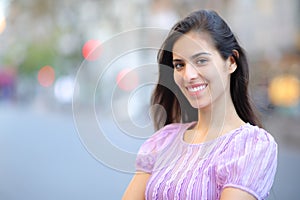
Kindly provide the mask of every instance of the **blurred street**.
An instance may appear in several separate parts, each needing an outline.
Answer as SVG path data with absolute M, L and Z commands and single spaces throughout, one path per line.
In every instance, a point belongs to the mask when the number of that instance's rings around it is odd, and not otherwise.
M 47 200 L 79 200 L 86 199 L 90 200 L 103 199 L 120 199 L 132 175 L 128 173 L 123 173 L 105 166 L 94 158 L 85 148 L 81 142 L 75 127 L 71 112 L 67 112 L 62 114 L 40 112 L 30 107 L 16 107 L 9 104 L 0 104 L 0 187 L 0 200 L 36 200 L 40 199 Z M 274 115 L 266 122 L 267 128 L 271 130 L 279 145 L 279 156 L 278 169 L 274 186 L 270 195 L 269 200 L 279 200 L 284 199 L 295 200 L 299 200 L 299 190 L 297 184 L 300 177 L 299 173 L 300 163 L 300 148 L 299 131 L 299 120 L 291 120 L 287 117 L 281 117 Z M 139 143 L 134 143 L 123 140 L 123 144 L 131 149 L 138 149 Z M 118 138 L 113 138 L 112 143 L 119 143 Z M 111 123 L 106 125 L 112 127 Z M 110 130 L 114 131 L 117 130 L 113 128 Z M 291 130 L 296 130 L 293 132 L 288 132 Z
M 29 108 L 18 108 L 7 105 L 1 105 L 0 110 L 0 200 L 37 200 L 41 199 L 46 200 L 80 200 L 87 199 L 91 200 L 95 199 L 120 199 L 123 192 L 130 178 L 130 174 L 121 173 L 104 166 L 90 155 L 81 142 L 75 128 L 71 112 L 63 115 L 39 113 Z

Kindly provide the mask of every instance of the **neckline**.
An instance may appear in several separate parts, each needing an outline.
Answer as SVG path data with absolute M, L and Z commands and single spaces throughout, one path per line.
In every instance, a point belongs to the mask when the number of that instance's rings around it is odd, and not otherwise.
M 222 135 L 214 139 L 207 141 L 199 143 L 189 143 L 185 141 L 184 140 L 184 133 L 191 127 L 197 123 L 195 120 L 194 122 L 192 122 L 185 124 L 185 126 L 182 130 L 180 134 L 180 142 L 185 145 L 190 146 L 201 146 L 213 143 L 219 140 L 227 137 L 233 134 L 247 126 L 250 125 L 248 122 L 235 129 L 233 129 Z

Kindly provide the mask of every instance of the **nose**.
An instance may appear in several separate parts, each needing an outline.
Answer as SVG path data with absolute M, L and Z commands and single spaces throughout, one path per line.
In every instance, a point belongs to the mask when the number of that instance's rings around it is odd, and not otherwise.
M 190 81 L 196 79 L 199 75 L 199 73 L 195 67 L 196 66 L 194 66 L 190 64 L 186 64 L 184 74 L 184 78 L 186 81 Z

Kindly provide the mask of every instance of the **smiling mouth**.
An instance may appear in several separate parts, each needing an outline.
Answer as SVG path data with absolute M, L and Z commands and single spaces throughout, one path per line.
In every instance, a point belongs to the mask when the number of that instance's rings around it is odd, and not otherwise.
M 190 86 L 186 87 L 189 92 L 194 92 L 192 93 L 198 92 L 204 90 L 207 86 L 209 84 L 202 84 L 198 85 Z

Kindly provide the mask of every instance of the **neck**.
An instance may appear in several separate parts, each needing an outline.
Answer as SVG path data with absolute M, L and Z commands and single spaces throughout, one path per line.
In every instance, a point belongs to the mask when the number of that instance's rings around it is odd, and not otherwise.
M 198 122 L 195 128 L 198 133 L 202 135 L 202 137 L 206 138 L 207 140 L 215 138 L 241 126 L 241 125 L 245 123 L 241 120 L 236 111 L 233 103 L 230 97 L 231 96 L 226 96 L 220 101 L 215 102 L 209 106 L 202 109 L 199 109 L 198 114 Z

